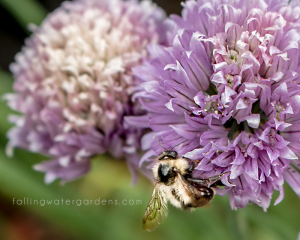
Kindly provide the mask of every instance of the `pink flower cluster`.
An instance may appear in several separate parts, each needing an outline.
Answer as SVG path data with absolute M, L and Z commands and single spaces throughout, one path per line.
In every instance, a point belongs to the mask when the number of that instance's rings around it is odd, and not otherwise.
M 142 159 L 139 165 L 148 165 L 150 169 L 155 162 L 148 157 L 159 154 L 162 150 L 158 140 L 164 143 L 164 147 L 168 149 L 182 142 L 176 149 L 181 156 L 200 161 L 194 172 L 194 177 L 205 178 L 228 172 L 222 179 L 225 189 L 219 189 L 218 194 L 228 193 L 232 209 L 245 207 L 251 201 L 267 210 L 274 190 L 280 191 L 280 195 L 275 204 L 279 203 L 284 197 L 283 184 L 285 180 L 300 197 L 300 175 L 296 168 L 300 169 L 298 157 L 300 152 L 299 134 L 300 118 L 300 54 L 299 49 L 300 31 L 299 4 L 294 0 L 289 4 L 278 1 L 223 1 L 189 0 L 184 3 L 183 17 L 173 16 L 170 21 L 169 48 L 155 43 L 148 48 L 152 60 L 134 68 L 134 72 L 141 84 L 134 95 L 148 112 L 143 116 L 127 117 L 127 121 L 134 126 L 149 127 L 154 131 L 143 137 L 144 149 L 149 149 Z
M 147 57 L 146 46 L 150 43 L 163 43 L 164 38 L 162 21 L 166 18 L 164 12 L 148 1 L 139 2 L 134 0 L 129 1 L 107 0 L 81 0 L 72 2 L 64 2 L 62 6 L 46 18 L 40 27 L 34 29 L 31 37 L 26 40 L 26 44 L 22 51 L 16 57 L 16 62 L 11 65 L 15 80 L 14 87 L 15 93 L 5 96 L 11 108 L 21 113 L 21 116 L 11 116 L 10 121 L 16 125 L 8 133 L 9 140 L 8 150 L 9 154 L 15 146 L 48 155 L 51 160 L 35 165 L 35 169 L 46 173 L 45 181 L 49 183 L 58 178 L 64 181 L 69 181 L 79 177 L 88 171 L 90 167 L 90 161 L 93 156 L 107 152 L 116 158 L 127 158 L 128 164 L 132 171 L 136 168 L 139 159 L 140 137 L 143 130 L 130 126 L 123 121 L 123 117 L 129 115 L 141 115 L 143 111 L 138 103 L 131 102 L 132 88 L 135 80 L 131 68 L 141 63 L 143 59 Z

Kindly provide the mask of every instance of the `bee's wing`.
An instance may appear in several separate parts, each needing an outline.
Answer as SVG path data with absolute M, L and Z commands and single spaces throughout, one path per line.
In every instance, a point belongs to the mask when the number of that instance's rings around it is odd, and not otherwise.
M 180 181 L 180 182 L 186 191 L 187 194 L 193 199 L 193 203 L 196 204 L 192 207 L 202 207 L 209 204 L 209 203 L 212 199 L 214 195 L 214 193 L 213 189 L 211 189 L 200 184 L 199 184 L 192 182 L 187 181 L 180 173 L 178 173 L 178 177 Z
M 159 224 L 166 218 L 168 214 L 167 201 L 165 194 L 158 186 L 158 184 L 156 184 L 152 195 L 150 200 L 143 217 L 143 226 L 144 230 L 151 231 L 158 227 Z

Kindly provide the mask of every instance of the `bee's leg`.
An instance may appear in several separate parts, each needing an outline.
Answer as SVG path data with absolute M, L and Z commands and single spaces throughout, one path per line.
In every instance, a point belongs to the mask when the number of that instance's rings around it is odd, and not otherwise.
M 193 161 L 192 161 L 190 166 L 188 170 L 188 172 L 190 172 L 191 173 L 195 168 L 198 164 L 199 162 L 199 160 L 195 160 Z
M 195 162 L 191 162 L 191 164 L 188 170 L 189 173 L 193 173 L 192 172 L 196 166 Z
M 209 187 L 219 181 L 224 174 L 231 173 L 229 172 L 224 172 L 226 173 L 221 173 L 223 174 L 213 176 L 207 179 L 202 179 L 188 178 L 187 180 L 194 182 L 196 182 L 204 185 L 208 187 Z
M 223 181 L 219 180 L 218 181 L 214 183 L 214 187 L 221 186 L 226 186 L 221 182 Z
M 187 178 L 188 181 L 199 183 L 204 186 L 208 186 L 207 187 L 211 184 L 209 184 L 209 180 L 207 179 L 199 179 L 191 178 Z
M 188 170 L 188 172 L 192 172 L 195 167 L 195 163 L 193 162 L 192 162 Z
M 223 174 L 219 175 L 213 176 L 209 178 L 208 177 L 209 183 L 208 187 L 209 187 L 219 181 L 220 181 L 220 180 L 223 175 Z

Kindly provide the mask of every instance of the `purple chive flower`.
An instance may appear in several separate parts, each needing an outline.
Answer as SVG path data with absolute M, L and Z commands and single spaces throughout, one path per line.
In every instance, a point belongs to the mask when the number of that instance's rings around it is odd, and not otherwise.
M 256 203 L 265 210 L 268 208 L 274 190 L 280 191 L 280 195 L 275 204 L 279 203 L 284 197 L 283 184 L 285 180 L 300 197 L 300 163 L 298 159 L 300 151 L 300 57 L 299 45 L 300 37 L 300 6 L 297 1 L 270 1 L 255 0 L 251 1 L 201 0 L 195 1 L 191 0 L 184 3 L 182 17 L 172 15 L 169 24 L 173 27 L 168 36 L 169 48 L 155 44 L 148 47 L 152 60 L 132 70 L 141 82 L 134 96 L 149 113 L 139 117 L 127 117 L 127 123 L 151 128 L 153 132 L 145 135 L 142 140 L 143 149 L 150 149 L 140 161 L 140 165 L 154 166 L 151 156 L 162 152 L 159 139 L 165 148 L 170 148 L 182 142 L 176 149 L 181 156 L 200 161 L 194 172 L 195 177 L 204 178 L 227 172 L 232 172 L 221 177 L 226 189 L 218 189 L 217 193 L 223 196 L 227 191 L 232 209 L 243 208 L 250 202 Z
M 26 41 L 26 45 L 16 57 L 16 62 L 10 66 L 15 78 L 14 89 L 16 93 L 7 95 L 6 98 L 11 108 L 22 113 L 22 116 L 11 116 L 10 121 L 16 125 L 8 132 L 9 142 L 6 150 L 11 154 L 13 148 L 18 147 L 45 154 L 53 159 L 34 166 L 36 170 L 46 173 L 45 182 L 49 183 L 60 177 L 65 183 L 79 177 L 87 172 L 90 167 L 90 160 L 93 156 L 107 152 L 116 158 L 126 157 L 131 171 L 137 168 L 139 144 L 142 130 L 130 126 L 122 120 L 124 115 L 139 115 L 143 113 L 139 104 L 131 102 L 132 88 L 135 79 L 130 69 L 138 64 L 147 56 L 146 47 L 148 43 L 163 43 L 164 32 L 162 22 L 165 17 L 164 11 L 154 5 L 150 1 L 84 0 L 70 2 L 64 2 L 61 7 L 47 17 L 41 26 L 33 29 L 33 35 Z

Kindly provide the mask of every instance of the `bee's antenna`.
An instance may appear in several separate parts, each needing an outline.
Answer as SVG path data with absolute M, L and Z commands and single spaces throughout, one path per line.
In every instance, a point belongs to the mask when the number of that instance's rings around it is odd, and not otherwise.
M 163 146 L 160 140 L 161 139 L 158 140 L 161 147 L 166 151 L 168 150 L 164 147 Z
M 170 151 L 174 149 L 174 148 L 187 141 L 189 139 L 187 139 L 174 146 L 170 149 Z

